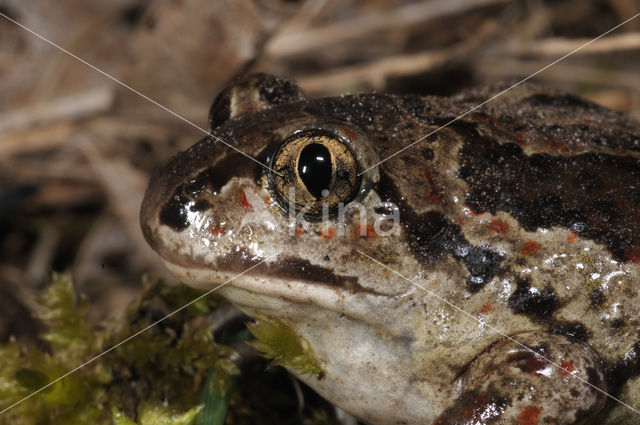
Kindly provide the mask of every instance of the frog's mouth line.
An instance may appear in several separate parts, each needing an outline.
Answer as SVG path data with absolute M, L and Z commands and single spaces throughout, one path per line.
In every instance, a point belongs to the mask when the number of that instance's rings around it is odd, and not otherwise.
M 384 294 L 358 286 L 361 290 L 333 285 L 320 281 L 301 280 L 294 277 L 287 278 L 270 274 L 257 266 L 249 272 L 245 273 L 249 268 L 239 271 L 232 270 L 226 271 L 200 267 L 186 267 L 163 260 L 169 270 L 187 284 L 198 289 L 210 290 L 220 285 L 218 292 L 240 307 L 263 310 L 274 309 L 280 309 L 287 304 L 302 304 L 311 305 L 340 314 L 344 314 L 363 321 L 371 321 L 371 308 L 381 308 L 381 302 L 392 302 L 396 298 L 396 294 Z

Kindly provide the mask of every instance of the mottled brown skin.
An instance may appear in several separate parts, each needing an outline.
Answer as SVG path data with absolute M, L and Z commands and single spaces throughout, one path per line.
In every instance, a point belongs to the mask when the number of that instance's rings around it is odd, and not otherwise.
M 637 408 L 640 401 L 640 299 L 640 123 L 576 97 L 531 86 L 520 86 L 377 166 L 379 162 L 498 92 L 500 88 L 484 89 L 450 98 L 362 94 L 305 101 L 296 85 L 262 74 L 240 81 L 223 96 L 238 96 L 235 105 L 252 104 L 248 111 L 213 106 L 214 134 L 268 165 L 281 146 L 299 131 L 336 134 L 356 155 L 361 171 L 376 165 L 361 176 L 353 196 L 369 217 L 379 217 L 390 201 L 398 207 L 401 225 L 398 233 L 382 236 L 359 226 L 355 216 L 341 225 L 334 216 L 326 226 L 316 220 L 301 231 L 289 218 L 283 196 L 274 192 L 273 175 L 265 168 L 207 137 L 159 168 L 152 177 L 141 209 L 141 225 L 147 240 L 174 273 L 191 285 L 210 289 L 250 267 L 256 266 L 219 291 L 247 313 L 278 317 L 307 339 L 326 368 L 324 378 L 300 376 L 321 394 L 371 424 L 637 424 L 640 417 L 630 409 L 603 395 L 602 390 Z M 406 276 L 411 282 L 370 261 L 359 250 Z M 270 99 L 255 92 L 273 84 L 279 93 Z M 489 325 L 484 328 L 457 307 Z

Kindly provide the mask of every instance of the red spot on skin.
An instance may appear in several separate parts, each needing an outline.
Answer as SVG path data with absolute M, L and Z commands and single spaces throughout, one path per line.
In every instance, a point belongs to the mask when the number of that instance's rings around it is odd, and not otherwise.
M 372 224 L 367 224 L 365 228 L 359 223 L 355 223 L 355 230 L 351 234 L 351 238 L 363 237 L 361 238 L 371 239 L 377 236 L 374 229 Z
M 568 375 L 575 370 L 575 367 L 573 363 L 569 361 L 562 361 L 560 365 L 562 369 L 559 369 L 559 373 L 564 376 Z
M 545 148 L 555 151 L 569 152 L 569 150 L 567 146 L 564 142 L 558 140 L 552 139 L 548 139 L 543 142 Z
M 518 417 L 519 425 L 536 425 L 542 409 L 538 406 L 526 406 L 522 411 Z
M 508 233 L 510 229 L 509 224 L 501 220 L 495 219 L 496 220 L 491 220 L 488 225 L 489 229 L 494 232 L 502 234 L 504 234 Z
M 304 232 L 304 228 L 302 226 L 298 226 L 297 228 L 296 226 L 295 236 L 297 237 L 301 236 Z
M 625 250 L 624 254 L 624 258 L 629 262 L 634 263 L 640 263 L 640 244 L 636 244 L 631 246 Z
M 343 130 L 344 133 L 349 139 L 354 140 L 356 139 L 356 135 L 350 130 L 345 128 Z
M 575 233 L 571 232 L 573 233 L 570 233 L 567 237 L 567 242 L 572 243 L 575 241 L 575 237 L 576 237 Z
M 475 113 L 471 113 L 471 118 L 474 120 L 486 123 L 488 123 L 490 122 L 490 118 L 487 114 L 480 112 L 473 112 Z
M 533 353 L 526 351 L 528 352 L 517 352 L 512 354 L 508 357 L 508 361 L 513 362 L 526 361 L 524 365 L 523 369 L 532 376 L 541 376 L 540 371 L 544 369 L 547 365 L 547 361 L 542 357 Z
M 485 214 L 487 212 L 476 212 L 471 208 L 469 206 L 465 206 L 466 213 L 467 212 L 473 216 L 481 216 Z
M 477 420 L 481 419 L 482 414 L 486 409 L 487 404 L 489 403 L 489 398 L 481 394 L 480 394 L 473 397 L 471 401 L 464 409 L 464 414 L 468 419 Z
M 438 193 L 430 189 L 426 192 L 426 197 L 435 205 L 439 206 L 443 206 L 444 204 L 444 200 L 442 196 Z
M 547 361 L 543 358 L 537 355 L 531 354 L 527 362 L 526 366 L 529 373 L 533 376 L 541 376 L 540 371 L 546 367 Z
M 222 234 L 224 231 L 225 230 L 223 226 L 217 226 L 210 229 L 210 234 L 216 236 Z
M 535 254 L 540 248 L 540 244 L 537 242 L 532 240 L 528 240 L 522 245 L 521 250 L 522 255 L 527 256 L 529 256 Z
M 335 229 L 329 228 L 324 228 L 320 234 L 320 237 L 323 239 L 331 239 L 335 236 L 336 232 Z
M 478 314 L 485 314 L 489 312 L 493 309 L 493 305 L 491 303 L 487 302 L 486 302 L 484 303 L 483 303 L 478 312 L 480 313 Z
M 456 223 L 461 226 L 462 226 L 466 225 L 467 221 L 466 217 L 460 216 L 456 218 Z
M 516 144 L 517 144 L 522 147 L 526 147 L 528 144 L 528 142 L 526 141 L 521 133 L 515 132 L 517 133 L 513 133 L 513 136 L 515 140 Z
M 240 203 L 245 210 L 248 210 L 250 206 L 245 193 L 243 189 L 240 193 L 239 198 Z
M 432 182 L 432 177 L 431 173 L 427 170 L 423 170 L 423 175 L 425 179 L 429 182 Z

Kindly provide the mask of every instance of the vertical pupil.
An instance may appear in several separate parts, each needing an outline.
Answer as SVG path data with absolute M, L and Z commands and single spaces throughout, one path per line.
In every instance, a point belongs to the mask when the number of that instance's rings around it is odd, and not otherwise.
M 322 195 L 322 191 L 329 188 L 332 175 L 332 171 L 331 156 L 329 151 L 323 144 L 313 143 L 304 147 L 300 153 L 298 164 L 298 173 L 302 181 L 308 190 L 315 198 L 320 199 Z

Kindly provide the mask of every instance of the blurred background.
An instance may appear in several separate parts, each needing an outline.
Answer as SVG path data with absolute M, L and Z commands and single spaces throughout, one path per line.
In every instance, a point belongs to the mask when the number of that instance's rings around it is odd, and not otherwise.
M 0 13 L 19 22 L 206 130 L 208 109 L 217 92 L 236 76 L 257 70 L 296 79 L 310 98 L 362 91 L 449 95 L 470 87 L 526 77 L 639 12 L 640 0 L 394 0 L 109 0 L 0 0 Z M 11 334 L 29 344 L 39 326 L 29 313 L 34 293 L 46 282 L 52 271 L 71 270 L 78 289 L 93 302 L 89 315 L 95 321 L 119 317 L 139 289 L 141 274 L 148 272 L 171 279 L 141 237 L 138 222 L 139 206 L 149 173 L 164 160 L 202 138 L 202 132 L 0 16 L 0 341 L 6 342 Z M 593 101 L 640 118 L 640 18 L 636 19 L 540 74 L 533 80 L 587 97 Z

